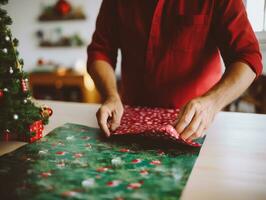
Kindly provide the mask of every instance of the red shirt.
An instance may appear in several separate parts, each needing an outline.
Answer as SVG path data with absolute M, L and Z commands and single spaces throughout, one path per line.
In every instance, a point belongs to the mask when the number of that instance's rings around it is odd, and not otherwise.
M 104 60 L 115 68 L 117 56 L 117 50 L 121 48 L 122 56 L 122 99 L 123 103 L 131 105 L 154 106 L 178 108 L 182 106 L 190 100 L 207 92 L 221 78 L 222 72 L 221 56 L 227 68 L 231 63 L 239 61 L 246 63 L 258 76 L 262 71 L 262 65 L 258 42 L 248 20 L 244 5 L 241 0 L 136 0 L 104 0 L 97 19 L 96 28 L 92 41 L 88 48 L 88 68 L 94 60 Z

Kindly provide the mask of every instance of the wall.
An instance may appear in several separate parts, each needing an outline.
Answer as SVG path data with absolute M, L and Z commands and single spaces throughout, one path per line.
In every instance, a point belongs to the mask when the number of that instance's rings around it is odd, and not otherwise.
M 95 22 L 99 9 L 102 0 L 69 0 L 75 5 L 82 5 L 88 17 L 87 21 L 67 22 L 60 22 L 42 23 L 38 22 L 37 18 L 41 11 L 41 5 L 46 5 L 50 3 L 54 3 L 56 0 L 9 0 L 10 2 L 6 7 L 8 11 L 14 22 L 12 26 L 13 35 L 17 37 L 20 41 L 20 45 L 19 50 L 21 55 L 24 59 L 25 63 L 24 69 L 28 71 L 34 67 L 37 60 L 39 58 L 49 59 L 58 61 L 58 62 L 68 66 L 73 66 L 77 59 L 82 59 L 84 62 L 86 59 L 86 47 L 82 48 L 83 49 L 77 48 L 63 48 L 47 49 L 38 47 L 37 40 L 35 36 L 35 32 L 39 29 L 51 29 L 60 25 L 63 29 L 65 33 L 69 33 L 80 32 L 83 37 L 89 43 L 92 35 L 95 28 Z M 264 73 L 266 75 L 266 42 L 260 46 L 263 53 Z M 120 72 L 119 63 L 117 73 L 118 75 Z
M 95 22 L 102 0 L 70 0 L 70 2 L 77 6 L 81 5 L 87 15 L 87 20 L 83 21 L 49 22 L 42 22 L 40 23 L 37 19 L 41 11 L 42 5 L 48 5 L 55 2 L 55 0 L 9 0 L 9 4 L 5 6 L 9 14 L 13 20 L 13 24 L 11 27 L 14 36 L 19 39 L 20 43 L 19 47 L 19 51 L 21 56 L 24 60 L 25 65 L 24 68 L 27 71 L 31 70 L 35 65 L 36 61 L 40 58 L 56 61 L 64 65 L 73 66 L 75 62 L 79 59 L 86 61 L 86 47 L 78 48 L 42 48 L 38 47 L 38 40 L 35 35 L 36 31 L 40 29 L 44 30 L 48 30 L 53 29 L 59 26 L 63 29 L 63 33 L 70 34 L 77 32 L 79 32 L 86 41 L 86 43 L 89 43 L 95 28 Z

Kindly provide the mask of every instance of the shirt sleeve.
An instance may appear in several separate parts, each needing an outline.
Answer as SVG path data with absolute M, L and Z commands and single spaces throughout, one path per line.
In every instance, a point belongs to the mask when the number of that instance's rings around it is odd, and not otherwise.
M 102 60 L 107 62 L 115 69 L 116 65 L 118 46 L 117 23 L 117 19 L 115 7 L 115 2 L 111 0 L 103 0 L 98 16 L 96 22 L 96 28 L 92 38 L 91 44 L 88 46 L 87 51 L 87 70 L 89 70 L 89 68 L 94 61 L 98 60 Z
M 215 18 L 213 26 L 214 28 L 215 37 L 223 59 L 225 63 L 226 67 L 233 63 L 238 61 L 246 63 L 256 74 L 257 78 L 262 72 L 262 56 L 260 52 L 258 40 L 257 40 L 254 32 L 248 19 L 245 7 L 242 0 L 216 0 Z

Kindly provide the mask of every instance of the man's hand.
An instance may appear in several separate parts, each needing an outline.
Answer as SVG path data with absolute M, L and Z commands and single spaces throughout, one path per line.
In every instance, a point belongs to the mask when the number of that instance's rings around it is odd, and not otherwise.
M 184 106 L 181 110 L 178 121 L 175 127 L 178 133 L 181 134 L 181 138 L 189 142 L 193 140 L 204 136 L 204 130 L 207 129 L 212 122 L 216 114 L 219 110 L 215 104 L 215 100 L 203 97 L 201 97 L 192 100 Z
M 205 94 L 201 97 L 199 97 L 191 101 L 186 105 L 181 110 L 177 124 L 175 127 L 177 131 L 181 136 L 185 140 L 190 141 L 203 136 L 203 131 L 208 128 L 217 113 L 224 107 L 240 96 L 250 85 L 253 81 L 256 75 L 253 71 L 247 64 L 240 62 L 235 62 L 230 65 L 225 72 L 221 80 L 212 88 Z
M 117 128 L 119 127 L 122 116 L 124 111 L 122 103 L 119 97 L 110 97 L 104 102 L 97 112 L 97 115 L 96 113 L 98 123 L 101 129 L 105 134 L 108 138 L 110 135 L 110 129 L 113 131 Z

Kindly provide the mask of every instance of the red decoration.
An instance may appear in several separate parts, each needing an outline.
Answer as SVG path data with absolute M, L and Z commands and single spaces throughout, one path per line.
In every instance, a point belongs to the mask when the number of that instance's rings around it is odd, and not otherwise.
M 4 95 L 4 94 L 3 90 L 0 89 L 0 100 Z
M 120 126 L 110 134 L 115 135 L 122 135 L 129 136 L 127 135 L 136 136 L 146 136 L 152 138 L 160 138 L 184 144 L 195 147 L 200 147 L 200 144 L 193 141 L 192 142 L 184 141 L 177 132 L 174 127 L 174 123 L 176 122 L 178 116 L 179 110 L 177 109 L 152 108 L 142 107 L 135 107 L 125 106 L 124 114 L 122 118 Z
M 35 135 L 30 138 L 29 141 L 31 143 L 41 138 L 42 138 L 43 134 L 42 136 L 42 133 L 44 129 L 43 122 L 40 120 L 35 122 L 31 125 L 30 126 L 30 131 L 31 133 L 35 133 Z
M 10 139 L 10 135 L 11 137 L 10 132 L 11 131 L 7 130 L 5 131 L 4 131 L 2 139 L 4 141 L 9 141 Z
M 40 65 L 44 65 L 44 63 L 45 63 L 43 59 L 38 59 L 37 64 Z
M 68 1 L 64 0 L 60 0 L 56 3 L 55 8 L 56 10 L 59 14 L 64 16 L 65 15 L 69 14 L 72 8 L 70 3 Z
M 45 118 L 49 118 L 51 115 L 52 117 L 53 111 L 50 107 L 46 106 L 42 106 L 41 109 L 41 115 Z
M 29 91 L 28 90 L 27 81 L 26 83 L 25 79 L 22 79 L 21 82 L 22 91 L 25 92 Z
M 16 133 L 9 133 L 11 132 L 7 130 L 3 133 L 1 138 L 0 139 L 0 140 L 5 141 L 12 141 L 17 140 L 26 142 L 30 142 L 31 143 L 41 138 L 42 138 L 43 134 L 42 135 L 44 128 L 43 123 L 40 119 L 39 121 L 35 121 L 34 123 L 29 126 L 29 129 L 30 133 L 34 134 L 34 136 L 27 137 L 26 135 L 19 135 L 21 134 L 14 132 Z

